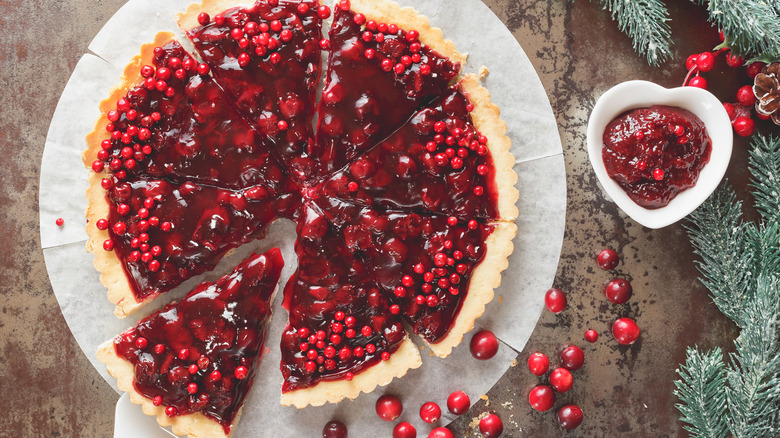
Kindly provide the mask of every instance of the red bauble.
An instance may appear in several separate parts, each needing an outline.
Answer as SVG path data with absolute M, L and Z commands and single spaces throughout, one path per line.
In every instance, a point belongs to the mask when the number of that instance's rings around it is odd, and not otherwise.
M 470 406 L 470 400 L 469 396 L 465 393 L 461 391 L 455 391 L 448 396 L 447 403 L 447 407 L 450 412 L 456 415 L 460 415 L 465 414 L 468 410 Z
M 480 420 L 479 425 L 479 430 L 483 437 L 488 438 L 496 438 L 500 437 L 503 431 L 503 424 L 501 419 L 497 415 L 493 414 L 488 414 Z
M 598 254 L 597 258 L 597 262 L 600 267 L 605 270 L 611 270 L 616 268 L 619 262 L 619 256 L 617 252 L 611 249 L 604 249 Z
M 632 287 L 630 283 L 623 279 L 614 279 L 607 284 L 605 291 L 607 298 L 612 302 L 616 304 L 622 304 L 628 301 L 632 295 Z
M 492 332 L 488 330 L 483 330 L 473 335 L 470 344 L 470 351 L 474 358 L 481 360 L 487 360 L 493 358 L 497 353 L 499 346 L 498 340 Z
M 403 406 L 401 400 L 395 396 L 386 394 L 380 397 L 376 402 L 375 409 L 378 416 L 385 421 L 393 421 L 399 417 L 403 410 Z
M 417 434 L 416 430 L 413 425 L 407 422 L 399 422 L 394 428 L 392 438 L 416 438 Z
M 348 432 L 346 425 L 340 421 L 336 420 L 331 420 L 324 426 L 322 434 L 323 438 L 347 438 Z
M 427 423 L 431 424 L 437 422 L 441 417 L 441 410 L 439 406 L 434 402 L 426 402 L 421 406 L 419 414 L 422 420 Z
M 551 288 L 546 292 L 545 297 L 545 304 L 548 310 L 555 314 L 562 312 L 565 309 L 567 302 L 566 294 L 559 289 L 555 288 Z
M 622 345 L 629 345 L 634 343 L 638 338 L 640 334 L 640 329 L 634 320 L 629 318 L 620 318 L 613 323 L 612 330 L 613 335 L 618 343 Z
M 740 136 L 745 137 L 749 136 L 753 134 L 755 129 L 755 122 L 751 118 L 747 117 L 737 117 L 734 121 L 733 126 L 736 133 Z
M 548 371 L 549 367 L 549 361 L 548 357 L 544 354 L 539 352 L 535 352 L 529 356 L 528 363 L 528 367 L 531 373 L 537 376 L 542 376 Z
M 583 417 L 583 412 L 578 406 L 574 405 L 566 405 L 559 409 L 557 415 L 560 426 L 564 429 L 570 430 L 578 427 L 582 423 Z
M 550 386 L 558 393 L 563 393 L 568 391 L 572 388 L 573 382 L 573 377 L 570 371 L 564 368 L 557 368 L 551 372 L 549 379 Z
M 573 345 L 566 348 L 562 351 L 560 355 L 562 366 L 570 371 L 574 371 L 582 367 L 584 363 L 585 358 L 584 353 L 579 347 Z
M 543 412 L 551 409 L 555 401 L 555 395 L 552 389 L 546 385 L 540 385 L 533 388 L 529 394 L 529 402 L 532 408 L 538 411 Z
M 448 429 L 444 427 L 438 427 L 434 429 L 429 433 L 428 438 L 454 438 L 454 436 L 452 432 Z

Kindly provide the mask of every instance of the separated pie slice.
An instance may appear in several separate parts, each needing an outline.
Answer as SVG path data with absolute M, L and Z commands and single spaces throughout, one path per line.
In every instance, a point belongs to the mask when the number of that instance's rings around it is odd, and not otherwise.
M 187 434 L 192 438 L 230 437 L 238 421 L 242 406 L 261 360 L 261 355 L 271 314 L 271 304 L 283 264 L 280 251 L 275 248 L 262 255 L 252 255 L 235 268 L 232 273 L 213 283 L 201 283 L 180 302 L 167 305 L 99 348 L 98 359 L 107 365 L 108 372 L 118 380 L 118 387 L 130 394 L 131 402 L 142 405 L 145 414 L 156 417 L 161 426 L 171 426 L 175 434 Z
M 338 169 L 351 159 L 400 127 L 418 108 L 426 105 L 445 92 L 450 83 L 458 74 L 465 58 L 456 51 L 453 43 L 444 39 L 439 29 L 431 28 L 427 18 L 419 15 L 411 8 L 403 8 L 389 0 L 341 0 L 335 10 L 334 21 L 329 33 L 331 50 L 324 80 L 324 89 L 319 107 L 318 136 L 316 156 L 330 171 Z
M 320 6 L 318 1 L 262 0 L 242 6 L 219 0 L 204 0 L 199 4 L 193 4 L 179 16 L 179 24 L 193 43 L 203 59 L 210 67 L 217 81 L 226 91 L 242 114 L 256 126 L 262 134 L 273 141 L 292 175 L 301 180 L 310 176 L 316 164 L 309 155 L 313 144 L 312 122 L 321 61 L 321 19 L 331 15 L 328 6 Z
M 355 398 L 362 392 L 370 392 L 378 385 L 386 385 L 394 378 L 404 376 L 409 369 L 420 367 L 421 361 L 418 350 L 406 334 L 399 316 L 391 311 L 389 300 L 371 280 L 368 271 L 347 249 L 337 231 L 314 205 L 308 204 L 299 222 L 296 250 L 299 260 L 299 268 L 286 285 L 284 304 L 289 313 L 288 323 L 282 335 L 281 347 L 282 357 L 281 369 L 284 379 L 282 390 L 282 404 L 302 407 Z

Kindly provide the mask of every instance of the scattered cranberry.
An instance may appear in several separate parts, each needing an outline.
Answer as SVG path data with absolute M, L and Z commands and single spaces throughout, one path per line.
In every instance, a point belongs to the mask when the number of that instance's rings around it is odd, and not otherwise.
M 407 422 L 399 422 L 394 428 L 392 438 L 416 438 L 417 436 L 416 430 L 413 425 Z
M 473 335 L 470 344 L 470 351 L 474 358 L 481 360 L 487 360 L 493 358 L 496 354 L 499 347 L 498 340 L 492 332 L 488 330 L 482 330 Z
M 560 426 L 564 429 L 570 430 L 578 427 L 582 422 L 583 418 L 583 414 L 582 409 L 575 405 L 566 405 L 559 409 L 557 415 Z
M 461 415 L 467 412 L 470 406 L 470 400 L 469 396 L 465 393 L 461 391 L 455 391 L 448 396 L 447 403 L 447 407 L 450 412 L 456 415 Z
M 324 426 L 322 434 L 323 438 L 347 438 L 348 434 L 348 430 L 345 424 L 340 421 L 336 420 L 331 420 Z
M 702 72 L 706 72 L 710 71 L 714 68 L 715 64 L 715 56 L 710 52 L 704 52 L 699 55 L 696 59 L 696 64 Z
M 618 343 L 622 345 L 629 345 L 634 343 L 638 338 L 640 334 L 640 329 L 634 320 L 629 318 L 620 318 L 613 323 L 612 330 L 613 335 Z
M 737 117 L 734 121 L 733 126 L 736 133 L 740 136 L 745 137 L 749 136 L 753 134 L 755 129 L 755 122 L 751 118 L 747 117 Z
M 623 279 L 614 279 L 607 284 L 605 291 L 607 298 L 612 302 L 616 304 L 622 304 L 627 302 L 632 297 L 632 287 L 630 283 Z
M 598 332 L 592 329 L 590 329 L 586 331 L 584 336 L 587 341 L 591 343 L 595 343 L 598 340 L 599 336 Z
M 538 411 L 543 412 L 551 409 L 555 401 L 555 396 L 553 391 L 548 385 L 540 385 L 533 388 L 529 394 L 529 402 L 532 408 Z
M 420 409 L 419 414 L 422 420 L 427 423 L 434 423 L 440 420 L 441 414 L 441 410 L 439 406 L 434 402 L 427 402 L 422 405 Z
M 562 366 L 570 371 L 574 371 L 582 367 L 584 363 L 584 352 L 578 347 L 573 345 L 566 348 L 562 351 L 560 355 Z
M 55 222 L 57 226 L 63 226 L 64 222 L 64 219 L 62 218 L 57 218 Z
M 438 427 L 434 429 L 429 433 L 428 438 L 454 438 L 454 436 L 450 430 L 444 427 Z
M 549 379 L 550 386 L 558 393 L 563 393 L 568 391 L 572 388 L 573 384 L 573 378 L 571 372 L 565 368 L 557 368 L 551 372 Z
M 699 88 L 706 90 L 708 89 L 708 83 L 706 79 L 700 76 L 696 76 L 692 78 L 688 81 L 688 86 Z
M 545 304 L 548 310 L 553 313 L 557 314 L 561 312 L 565 309 L 567 302 L 566 294 L 559 289 L 555 288 L 551 288 L 546 292 L 545 297 Z
M 489 438 L 496 438 L 500 437 L 503 431 L 503 424 L 501 419 L 497 415 L 493 414 L 488 414 L 480 420 L 479 424 L 479 428 L 480 432 L 484 437 Z
M 382 396 L 377 400 L 375 408 L 378 416 L 386 421 L 393 421 L 399 417 L 403 410 L 403 406 L 401 400 L 395 396 L 386 394 Z
M 611 249 L 604 249 L 598 254 L 597 258 L 597 262 L 600 267 L 605 270 L 611 270 L 616 268 L 619 262 L 619 256 L 617 252 Z
M 756 97 L 753 90 L 752 86 L 746 85 L 738 89 L 736 95 L 738 102 L 744 106 L 750 106 L 754 105 L 756 101 Z
M 529 356 L 528 363 L 528 367 L 531 373 L 537 376 L 542 376 L 548 371 L 549 367 L 549 361 L 548 357 L 544 354 L 539 352 L 535 352 Z

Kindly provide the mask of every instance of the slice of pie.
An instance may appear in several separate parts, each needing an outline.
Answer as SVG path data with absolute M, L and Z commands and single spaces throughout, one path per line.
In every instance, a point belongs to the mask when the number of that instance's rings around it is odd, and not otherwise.
M 371 280 L 366 267 L 350 253 L 337 231 L 314 204 L 307 204 L 298 227 L 298 239 L 295 244 L 300 266 L 286 285 L 284 304 L 290 316 L 281 341 L 282 360 L 281 368 L 284 379 L 282 390 L 282 404 L 301 408 L 310 404 L 316 406 L 329 402 L 335 403 L 344 398 L 355 398 L 362 392 L 371 392 L 378 385 L 387 385 L 393 378 L 404 376 L 408 370 L 421 366 L 419 351 L 406 335 L 398 312 L 393 312 L 388 298 Z
M 262 255 L 252 255 L 235 268 L 233 272 L 213 283 L 201 283 L 180 302 L 170 304 L 101 346 L 97 358 L 107 365 L 108 372 L 117 379 L 119 388 L 129 393 L 131 402 L 142 405 L 145 414 L 156 417 L 161 426 L 172 426 L 173 432 L 199 438 L 231 436 L 240 415 L 242 406 L 261 360 L 261 355 L 271 314 L 271 304 L 283 264 L 280 251 L 275 248 Z

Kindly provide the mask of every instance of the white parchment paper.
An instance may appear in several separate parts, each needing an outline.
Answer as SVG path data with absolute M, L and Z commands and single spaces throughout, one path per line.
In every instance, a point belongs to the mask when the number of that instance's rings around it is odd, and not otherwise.
M 338 404 L 300 410 L 279 405 L 281 381 L 278 346 L 286 315 L 278 296 L 267 344 L 270 351 L 264 358 L 234 437 L 317 437 L 326 422 L 334 417 L 347 423 L 351 437 L 390 436 L 394 423 L 379 421 L 374 412 L 374 402 L 384 392 L 400 395 L 406 407 L 400 421 L 409 421 L 418 428 L 418 436 L 425 436 L 432 427 L 419 420 L 418 409 L 425 401 L 437 401 L 445 412 L 439 425 L 446 424 L 454 418 L 446 410 L 446 396 L 457 389 L 468 393 L 473 404 L 497 382 L 526 343 L 543 308 L 543 294 L 554 280 L 563 238 L 566 207 L 565 169 L 557 125 L 543 88 L 524 51 L 499 19 L 480 0 L 459 0 L 456 4 L 447 0 L 400 0 L 401 4 L 412 5 L 430 18 L 463 53 L 470 53 L 466 71 L 476 72 L 484 64 L 491 71 L 485 82 L 508 125 L 519 178 L 520 212 L 515 249 L 496 296 L 477 325 L 492 330 L 502 341 L 498 355 L 490 361 L 478 361 L 470 356 L 467 337 L 448 359 L 438 359 L 423 351 L 423 366 L 381 389 Z M 152 40 L 157 31 L 167 30 L 179 33 L 175 26 L 175 12 L 185 9 L 191 0 L 130 0 L 100 31 L 89 47 L 93 54 L 85 54 L 76 67 L 62 95 L 51 124 L 43 156 L 40 191 L 41 237 L 47 268 L 56 297 L 73 335 L 95 368 L 116 389 L 115 381 L 95 358 L 96 347 L 171 300 L 182 296 L 199 282 L 221 277 L 251 252 L 261 252 L 278 245 L 285 259 L 280 290 L 298 264 L 292 248 L 295 237 L 294 224 L 283 219 L 270 226 L 267 239 L 247 244 L 222 261 L 213 272 L 188 281 L 135 316 L 118 320 L 92 265 L 93 255 L 85 253 L 84 210 L 87 171 L 81 163 L 85 135 L 93 129 L 99 103 L 118 80 L 122 68 L 138 51 L 141 44 Z M 63 216 L 66 225 L 57 228 L 55 219 Z

